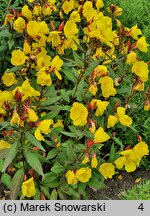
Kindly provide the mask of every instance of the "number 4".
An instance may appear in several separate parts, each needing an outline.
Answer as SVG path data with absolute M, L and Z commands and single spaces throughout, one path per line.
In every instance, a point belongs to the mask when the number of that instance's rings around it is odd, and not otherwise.
M 144 210 L 143 203 L 141 203 L 138 208 L 139 210 L 143 211 Z

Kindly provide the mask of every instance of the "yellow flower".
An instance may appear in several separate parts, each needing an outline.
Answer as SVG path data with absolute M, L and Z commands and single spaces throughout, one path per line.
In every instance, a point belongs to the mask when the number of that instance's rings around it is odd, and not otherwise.
M 103 97 L 107 98 L 111 96 L 115 96 L 116 94 L 117 93 L 115 88 L 114 87 L 114 83 L 112 78 L 108 76 L 104 76 L 106 77 L 102 77 L 99 81 L 99 82 L 101 85 L 102 93 Z
M 142 31 L 136 26 L 138 25 L 133 26 L 131 29 L 129 29 L 130 34 L 129 32 L 129 34 L 133 39 L 138 40 L 138 36 L 141 35 L 142 35 Z
M 94 96 L 95 96 L 98 90 L 97 86 L 93 84 L 91 84 L 88 90 L 89 90 L 90 93 Z
M 132 72 L 136 74 L 140 79 L 141 81 L 146 82 L 148 79 L 148 75 L 149 71 L 148 68 L 148 64 L 143 61 L 138 61 L 134 63 L 132 67 Z
M 13 28 L 20 33 L 23 33 L 23 31 L 25 28 L 25 20 L 21 17 L 19 17 L 14 21 Z
M 133 147 L 133 150 L 137 157 L 140 159 L 144 156 L 147 155 L 149 155 L 149 151 L 148 146 L 144 141 L 142 141 L 140 142 Z
M 32 87 L 31 86 L 28 79 L 26 77 L 26 79 L 23 83 L 21 87 L 21 93 L 25 94 L 24 95 L 22 99 L 23 100 L 27 99 L 29 96 L 30 98 L 33 97 L 40 96 L 40 92 L 38 91 L 37 91 Z
M 3 140 L 0 140 L 0 150 L 7 149 L 7 148 L 11 148 L 12 145 L 7 142 Z
M 91 163 L 91 167 L 94 168 L 96 168 L 98 165 L 98 161 L 96 155 L 94 155 L 96 154 L 92 155 Z
M 62 8 L 65 14 L 68 14 L 74 7 L 74 0 L 69 0 L 71 1 L 65 1 L 62 6 Z
M 118 107 L 117 109 L 117 113 L 116 118 L 117 116 L 118 120 L 122 125 L 127 126 L 129 127 L 132 123 L 132 119 L 127 115 L 125 115 L 125 110 L 127 110 L 123 107 Z
M 0 90 L 0 106 L 2 106 L 4 102 L 11 102 L 13 97 L 11 92 L 7 91 L 6 91 L 1 92 Z
M 29 198 L 35 195 L 36 193 L 36 191 L 33 177 L 29 179 L 28 180 L 23 182 L 22 185 L 22 195 L 28 197 Z
M 137 60 L 137 54 L 135 52 L 131 51 L 127 56 L 126 63 L 129 64 L 134 64 Z
M 96 0 L 96 6 L 98 10 L 104 6 L 104 4 L 102 0 Z
M 110 136 L 106 133 L 102 127 L 101 127 L 97 130 L 96 131 L 94 135 L 94 142 L 98 142 L 101 143 L 106 141 L 110 139 Z
M 77 184 L 78 182 L 78 180 L 74 172 L 75 171 L 69 170 L 68 170 L 65 176 L 66 176 L 67 180 L 67 183 L 70 184 Z
M 16 124 L 19 126 L 21 121 L 20 117 L 16 111 L 14 111 L 13 115 L 10 122 L 11 125 Z
M 70 15 L 69 21 L 70 20 L 73 22 L 80 22 L 81 21 L 80 16 L 78 12 L 79 11 L 73 11 Z
M 76 102 L 74 102 L 72 108 L 70 110 L 70 117 L 73 121 L 73 124 L 76 126 L 82 126 L 86 125 L 87 121 L 88 112 L 86 108 L 83 104 Z
M 32 20 L 28 22 L 27 27 L 27 32 L 29 36 L 33 37 L 33 38 L 38 36 L 39 30 L 40 29 L 39 24 L 37 21 L 33 20 Z
M 53 128 L 61 127 L 64 128 L 64 126 L 62 120 L 57 120 L 57 121 L 54 125 L 53 123 Z
M 141 38 L 137 40 L 136 46 L 139 50 L 143 52 L 147 52 L 148 50 L 148 48 L 146 48 L 150 45 L 148 44 L 147 43 L 145 37 L 146 36 L 142 36 Z
M 11 60 L 11 64 L 15 66 L 17 66 L 21 65 L 25 63 L 26 57 L 22 51 L 18 49 L 17 50 L 13 50 Z
M 2 76 L 1 80 L 2 78 L 2 83 L 7 86 L 9 87 L 17 83 L 17 80 L 15 78 L 15 74 L 13 73 L 6 73 Z
M 89 161 L 89 157 L 90 156 L 86 155 L 85 156 L 81 163 L 84 164 L 88 163 L 90 160 Z
M 115 166 L 111 163 L 104 163 L 102 164 L 101 164 L 99 168 L 99 172 L 103 175 L 105 179 L 110 178 L 112 178 L 113 174 L 114 176 L 115 170 Z
M 41 68 L 39 72 L 35 75 L 37 75 L 37 84 L 41 85 L 42 86 L 46 86 L 44 85 L 49 86 L 52 84 L 52 80 L 50 74 L 46 73 L 46 67 L 42 67 L 44 68 Z
M 99 77 L 104 76 L 108 74 L 108 70 L 106 66 L 102 65 L 98 65 L 94 70 L 94 73 L 95 77 Z
M 141 83 L 137 83 L 134 87 L 133 90 L 138 91 L 144 91 L 144 82 L 139 82 Z
M 78 29 L 76 23 L 69 20 L 68 20 L 65 25 L 64 28 L 64 33 L 66 37 L 66 38 L 70 39 L 71 36 L 73 36 L 78 33 Z
M 39 33 L 44 34 L 49 34 L 49 30 L 48 26 L 45 21 L 42 21 L 38 23 L 39 27 Z
M 28 54 L 32 53 L 31 52 L 31 48 L 27 40 L 25 40 L 24 43 L 23 47 L 23 51 L 25 55 Z
M 76 178 L 83 183 L 85 183 L 89 181 L 89 180 L 92 176 L 91 171 L 91 169 L 87 167 L 83 167 L 85 168 L 81 168 L 77 170 L 76 174 Z
M 32 13 L 29 9 L 27 5 L 24 5 L 22 8 L 22 15 L 28 19 L 29 20 L 33 19 L 32 18 Z
M 112 12 L 110 13 L 114 16 L 120 16 L 122 13 L 122 8 L 118 7 L 117 5 L 111 4 L 111 6 L 106 9 L 110 12 Z
M 83 15 L 86 19 L 88 23 L 90 20 L 93 20 L 91 19 L 97 15 L 96 10 L 94 10 L 93 6 L 91 1 L 86 1 L 83 6 Z
M 119 121 L 122 125 L 127 126 L 129 127 L 132 123 L 132 119 L 127 115 L 122 115 L 119 119 Z
M 46 119 L 42 121 L 41 121 L 38 126 L 36 130 L 35 131 L 34 136 L 35 136 L 37 140 L 41 141 L 42 139 L 44 141 L 45 140 L 42 134 L 41 133 L 47 134 L 51 132 L 50 127 L 53 123 L 53 120 L 51 119 Z
M 61 44 L 60 33 L 62 32 L 58 31 L 51 31 L 48 38 L 47 37 L 47 42 L 52 42 L 52 47 L 56 47 Z
M 91 105 L 93 105 L 95 102 L 96 104 L 97 109 L 95 114 L 96 116 L 103 115 L 104 111 L 106 110 L 108 105 L 109 105 L 110 102 L 106 101 L 96 100 L 98 99 L 94 99 L 91 101 Z
M 58 71 L 60 70 L 63 64 L 63 60 L 62 59 L 61 60 L 59 56 L 55 56 L 52 60 L 51 65 L 51 70 L 54 71 L 54 72 L 59 80 L 63 79 L 62 78 L 62 77 Z
M 30 108 L 27 108 L 28 116 L 27 121 L 30 122 L 31 121 L 32 122 L 36 122 L 38 119 L 38 117 L 34 110 Z
M 112 115 L 109 115 L 108 119 L 107 128 L 113 127 L 118 121 L 117 117 Z
M 28 0 L 29 3 L 32 3 L 36 0 Z

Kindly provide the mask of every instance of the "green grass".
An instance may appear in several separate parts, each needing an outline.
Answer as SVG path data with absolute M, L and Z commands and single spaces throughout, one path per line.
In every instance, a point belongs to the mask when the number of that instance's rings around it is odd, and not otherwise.
M 150 200 L 150 180 L 146 180 L 148 181 L 145 181 L 139 185 L 137 185 L 133 186 L 131 190 L 124 191 L 121 196 L 120 198 L 123 200 Z

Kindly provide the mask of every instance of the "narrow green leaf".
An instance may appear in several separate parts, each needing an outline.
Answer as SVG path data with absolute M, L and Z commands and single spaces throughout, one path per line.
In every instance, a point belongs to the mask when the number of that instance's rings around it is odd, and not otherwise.
M 11 176 L 6 173 L 3 173 L 1 177 L 1 180 L 4 185 L 6 185 L 7 188 L 10 189 L 12 181 L 11 177 L 9 177 Z
M 99 60 L 91 62 L 89 66 L 85 71 L 83 75 L 83 77 L 88 76 L 92 73 L 93 70 L 100 64 L 101 60 Z
M 9 126 L 10 124 L 11 123 L 7 122 L 3 121 L 5 122 L 0 122 L 0 131 L 5 128 Z
M 71 70 L 72 69 L 67 68 L 63 68 L 62 71 L 68 79 L 74 83 L 75 85 L 77 81 L 77 79 L 73 74 Z
M 51 169 L 52 172 L 56 174 L 58 174 L 62 173 L 65 169 L 62 165 L 57 162 L 58 163 L 55 163 L 53 167 Z
M 47 187 L 45 187 L 41 185 L 40 188 L 41 190 L 45 195 L 48 199 L 49 201 L 50 199 L 50 195 L 51 197 L 49 190 L 49 188 Z
M 50 196 L 50 200 L 57 200 L 58 194 L 56 190 L 57 189 L 53 189 Z
M 23 181 L 24 175 L 24 169 L 22 168 L 18 170 L 15 174 L 12 180 L 12 182 L 10 188 L 10 196 L 11 200 L 15 200 L 17 196 L 20 189 L 21 185 Z
M 13 144 L 12 145 L 12 146 L 9 150 L 7 155 L 6 156 L 4 164 L 2 171 L 3 172 L 5 172 L 6 168 L 8 167 L 15 157 L 18 151 L 18 147 L 19 143 L 18 140 Z
M 22 65 L 20 66 L 13 67 L 7 71 L 7 73 L 16 72 L 22 69 L 24 67 Z
M 75 60 L 75 61 L 79 67 L 84 68 L 84 63 L 81 59 L 79 55 L 74 51 L 73 52 L 73 56 Z
M 1 159 L 6 158 L 10 149 L 2 149 L 4 150 L 0 150 L 0 157 Z
M 46 158 L 46 160 L 52 159 L 53 158 L 57 155 L 58 151 L 58 149 L 56 148 L 54 149 L 53 149 L 50 151 L 49 152 Z
M 113 162 L 115 158 L 115 147 L 113 143 L 111 146 L 110 153 L 109 162 Z
M 42 101 L 41 106 L 48 106 L 54 104 L 62 98 L 61 96 L 57 96 L 55 97 L 51 97 L 43 102 Z
M 43 151 L 45 151 L 45 150 L 39 141 L 29 132 L 25 132 L 25 135 L 28 141 L 30 141 L 33 145 L 37 147 Z
M 44 176 L 43 169 L 41 163 L 39 159 L 36 155 L 37 154 L 32 153 L 28 151 L 25 151 L 24 154 L 27 161 L 32 168 L 41 175 Z
M 112 137 L 112 141 L 113 139 L 117 145 L 118 144 L 121 148 L 122 150 L 123 148 L 122 141 L 121 141 L 116 137 Z
M 69 137 L 76 137 L 76 134 L 69 132 L 67 132 L 61 131 L 61 133 Z

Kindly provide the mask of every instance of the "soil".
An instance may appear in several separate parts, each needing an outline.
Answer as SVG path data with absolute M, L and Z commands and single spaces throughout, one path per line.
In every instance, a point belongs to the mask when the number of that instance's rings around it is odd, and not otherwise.
M 89 199 L 94 200 L 117 200 L 121 199 L 121 194 L 125 191 L 131 189 L 134 185 L 139 184 L 145 179 L 150 179 L 150 170 L 144 171 L 146 170 L 138 170 L 133 173 L 121 172 L 112 179 L 105 181 L 106 186 L 107 184 L 107 189 L 99 190 L 100 191 L 95 191 L 91 189 L 90 190 L 90 195 Z M 141 178 L 141 181 L 138 183 L 136 183 L 137 178 L 138 179 Z M 118 177 L 120 175 L 122 176 L 122 180 L 119 180 Z
M 136 179 L 141 178 L 141 180 L 139 183 L 145 179 L 150 179 L 150 170 L 147 170 L 147 171 L 139 169 L 133 173 L 121 172 L 112 179 L 104 181 L 107 186 L 107 189 L 99 190 L 93 190 L 92 188 L 88 189 L 90 190 L 90 193 L 89 200 L 117 200 L 121 199 L 120 196 L 124 191 L 132 188 L 132 186 L 136 185 Z M 0 182 L 0 200 L 5 199 L 9 200 L 10 199 L 9 196 L 10 193 L 8 189 Z M 118 177 L 120 174 L 122 177 L 121 181 L 120 179 L 119 181 Z

